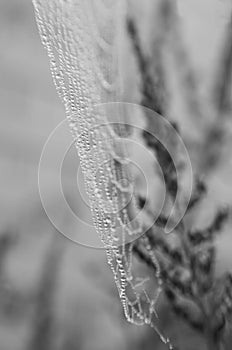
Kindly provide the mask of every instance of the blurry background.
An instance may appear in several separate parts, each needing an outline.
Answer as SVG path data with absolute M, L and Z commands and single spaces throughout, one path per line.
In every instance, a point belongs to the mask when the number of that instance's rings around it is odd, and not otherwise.
M 163 349 L 155 334 L 149 330 L 130 325 L 126 322 L 110 270 L 107 265 L 104 251 L 88 249 L 73 243 L 59 234 L 47 218 L 40 201 L 37 182 L 38 163 L 43 146 L 49 134 L 64 117 L 64 110 L 54 88 L 49 70 L 46 52 L 42 47 L 35 22 L 32 4 L 27 0 L 0 0 L 0 111 L 1 115 L 0 134 L 0 350 L 37 350 L 68 349 L 93 350 L 155 349 Z M 220 51 L 220 40 L 229 17 L 230 2 L 217 0 L 180 0 L 178 8 L 185 27 L 186 42 L 191 58 L 201 77 L 201 95 L 206 91 Z M 83 203 L 73 190 L 75 178 L 71 162 L 77 162 L 76 157 L 67 161 L 67 168 L 64 174 L 67 194 L 74 207 L 81 207 L 86 210 Z M 226 175 L 226 182 L 217 176 L 214 180 L 218 187 L 213 186 L 209 203 L 219 196 L 223 203 L 231 200 L 231 192 L 230 175 Z M 54 168 L 51 160 L 51 165 L 46 170 L 46 177 L 49 198 L 66 226 L 70 224 L 62 214 L 53 185 Z M 219 243 L 221 255 L 219 257 L 221 267 L 231 265 L 230 254 L 231 240 L 228 233 Z M 149 11 L 150 1 L 136 1 L 134 5 L 141 17 L 141 23 Z M 172 334 L 176 334 L 179 326 L 167 312 L 162 321 Z M 192 332 L 186 328 L 188 344 L 185 349 L 195 349 L 197 344 L 189 341 Z M 175 113 L 181 120 L 181 105 L 178 101 Z M 73 227 L 77 232 L 79 227 Z

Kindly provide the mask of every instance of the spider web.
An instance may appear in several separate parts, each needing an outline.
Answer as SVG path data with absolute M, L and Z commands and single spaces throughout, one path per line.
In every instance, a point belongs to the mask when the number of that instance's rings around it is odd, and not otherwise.
M 139 218 L 135 199 L 131 190 L 133 179 L 130 169 L 130 162 L 123 136 L 128 135 L 128 129 L 120 124 L 123 118 L 119 107 L 114 104 L 114 108 L 109 110 L 109 106 L 102 104 L 106 102 L 119 100 L 122 89 L 122 80 L 120 76 L 120 63 L 119 56 L 123 25 L 125 18 L 125 2 L 121 0 L 33 0 L 37 23 L 42 43 L 46 49 L 49 58 L 52 77 L 58 93 L 65 107 L 66 115 L 77 148 L 93 219 L 94 225 L 105 247 L 108 262 L 111 268 L 127 320 L 138 325 L 147 324 L 156 330 L 162 341 L 172 350 L 171 342 L 161 334 L 157 327 L 157 314 L 155 308 L 161 290 L 162 284 L 158 262 L 145 236 L 141 238 L 146 249 L 153 263 L 156 267 L 156 275 L 150 276 L 148 271 L 142 270 L 132 253 L 133 241 L 143 233 L 143 226 Z M 114 116 L 113 123 L 110 122 L 109 114 Z

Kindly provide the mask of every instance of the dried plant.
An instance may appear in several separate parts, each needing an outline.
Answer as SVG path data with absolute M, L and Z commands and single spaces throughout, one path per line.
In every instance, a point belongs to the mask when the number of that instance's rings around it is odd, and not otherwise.
M 224 48 L 216 81 L 212 90 L 213 94 L 215 117 L 212 123 L 208 128 L 201 146 L 207 148 L 204 154 L 204 165 L 195 176 L 195 183 L 191 199 L 185 216 L 170 235 L 164 235 L 164 228 L 168 218 L 165 212 L 160 215 L 153 226 L 145 233 L 159 261 L 166 297 L 174 313 L 198 333 L 202 334 L 210 350 L 221 350 L 230 324 L 232 312 L 232 273 L 226 273 L 219 278 L 215 272 L 215 258 L 216 254 L 215 239 L 222 231 L 224 224 L 228 221 L 229 213 L 229 208 L 219 208 L 212 222 L 208 227 L 201 229 L 192 229 L 195 225 L 189 225 L 187 218 L 193 216 L 194 209 L 199 206 L 207 191 L 207 182 L 205 177 L 202 181 L 202 174 L 212 171 L 219 161 L 220 152 L 219 141 L 222 141 L 225 135 L 225 117 L 228 113 L 232 65 L 232 59 L 231 20 L 226 34 Z M 151 109 L 165 117 L 168 103 L 168 90 L 162 56 L 162 41 L 168 40 L 166 36 L 159 40 L 153 57 L 149 58 L 144 54 L 135 22 L 131 17 L 128 21 L 128 31 L 133 47 L 141 77 L 141 104 Z M 177 18 L 172 1 L 166 0 L 161 3 L 160 11 L 163 22 L 170 25 L 169 31 L 178 36 L 178 43 L 174 53 L 184 61 L 185 67 L 184 81 L 188 86 L 187 93 L 187 103 L 190 109 L 194 107 L 194 113 L 198 113 L 198 117 L 202 118 L 204 113 L 202 109 L 202 101 L 198 101 L 196 83 L 193 70 L 189 63 L 180 35 Z M 154 152 L 162 170 L 169 199 L 174 201 L 178 185 L 175 166 L 167 150 L 152 136 L 144 131 L 143 136 L 147 147 Z M 142 261 L 155 271 L 156 267 L 150 258 L 142 239 L 138 239 L 134 244 L 133 251 Z M 139 201 L 140 207 L 144 207 L 145 203 L 148 212 L 152 216 L 152 209 L 144 198 L 140 196 Z M 176 123 L 171 122 L 179 133 L 179 128 Z M 192 218 L 197 222 L 196 213 Z M 188 98 L 190 91 L 192 96 Z

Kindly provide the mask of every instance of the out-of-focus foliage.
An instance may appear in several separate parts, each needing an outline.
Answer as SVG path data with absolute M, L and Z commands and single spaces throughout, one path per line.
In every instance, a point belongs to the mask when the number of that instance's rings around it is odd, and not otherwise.
M 218 277 L 215 269 L 216 251 L 215 243 L 217 234 L 222 232 L 224 223 L 228 222 L 229 210 L 224 208 L 217 211 L 208 227 L 199 228 L 198 215 L 192 213 L 193 209 L 199 207 L 207 191 L 207 178 L 217 167 L 223 152 L 223 147 L 226 143 L 226 126 L 231 128 L 230 115 L 231 111 L 232 55 L 231 36 L 232 16 L 226 24 L 218 66 L 211 83 L 213 87 L 206 101 L 202 101 L 198 93 L 199 82 L 195 81 L 195 74 L 184 43 L 184 37 L 181 31 L 181 22 L 174 1 L 167 0 L 160 1 L 156 11 L 159 15 L 155 18 L 163 26 L 160 32 L 154 33 L 154 37 L 151 41 L 152 53 L 145 54 L 137 24 L 133 18 L 128 19 L 128 31 L 137 61 L 141 79 L 140 87 L 141 93 L 141 104 L 145 107 L 149 108 L 169 119 L 179 134 L 183 121 L 176 122 L 170 114 L 170 96 L 174 95 L 170 86 L 166 66 L 168 57 L 173 67 L 172 61 L 181 63 L 177 77 L 185 86 L 186 93 L 182 95 L 183 103 L 187 105 L 187 109 L 190 115 L 195 118 L 194 123 L 200 119 L 204 128 L 199 133 L 197 142 L 194 135 L 187 135 L 191 140 L 189 147 L 197 143 L 196 163 L 192 165 L 196 183 L 185 216 L 169 236 L 165 237 L 163 229 L 167 221 L 165 209 L 152 228 L 147 230 L 146 234 L 160 264 L 166 296 L 174 313 L 187 323 L 191 328 L 202 334 L 209 349 L 221 349 L 225 340 L 226 331 L 231 327 L 232 299 L 231 278 L 231 271 L 222 277 Z M 177 179 L 177 171 L 167 150 L 152 136 L 144 131 L 143 136 L 147 145 L 154 153 L 161 167 L 169 199 L 175 201 L 177 187 L 182 186 L 181 179 Z M 156 271 L 156 266 L 154 266 L 141 240 L 134 243 L 134 252 L 143 262 Z M 155 121 L 148 117 L 149 130 L 160 128 Z M 168 141 L 176 151 L 176 159 L 178 168 L 178 148 L 170 135 Z M 144 206 L 146 199 L 140 197 L 139 203 Z M 152 215 L 154 208 L 150 207 L 147 212 Z M 207 111 L 207 107 L 211 112 L 211 120 Z M 184 163 L 180 167 L 184 171 Z M 199 179 L 204 175 L 204 181 Z M 185 71 L 183 76 L 183 66 Z

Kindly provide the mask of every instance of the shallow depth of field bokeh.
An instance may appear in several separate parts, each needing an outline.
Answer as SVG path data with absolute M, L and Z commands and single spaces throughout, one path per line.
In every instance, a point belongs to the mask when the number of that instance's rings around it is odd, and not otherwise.
M 85 248 L 70 241 L 60 234 L 49 221 L 40 201 L 37 180 L 38 163 L 43 146 L 50 133 L 64 117 L 64 109 L 57 95 L 51 79 L 46 52 L 42 47 L 35 22 L 32 4 L 27 0 L 0 0 L 0 109 L 1 113 L 0 136 L 0 350 L 72 350 L 76 349 L 85 350 L 164 349 L 156 334 L 144 327 L 138 327 L 128 324 L 124 317 L 121 305 L 110 270 L 107 265 L 104 251 Z M 201 82 L 199 93 L 203 99 L 212 77 L 221 47 L 221 40 L 228 18 L 229 2 L 220 0 L 179 0 L 179 9 L 185 31 L 185 39 L 191 58 Z M 209 180 L 210 188 L 201 210 L 201 224 L 207 225 L 219 204 L 232 203 L 232 188 L 231 184 L 232 166 L 231 150 L 229 145 L 226 155 L 222 158 L 219 169 Z M 85 215 L 87 208 L 78 194 L 75 195 L 77 158 L 74 151 L 67 160 L 63 175 L 64 191 L 73 208 Z M 183 349 L 196 349 L 201 340 L 189 329 L 175 320 L 169 311 L 165 309 L 161 315 L 161 326 L 172 336 L 176 337 L 179 329 L 183 328 L 179 342 L 185 344 Z M 229 224 L 218 242 L 218 272 L 232 267 L 231 249 L 232 239 Z M 46 171 L 45 177 L 49 200 L 57 211 L 63 226 L 71 224 L 62 211 L 53 182 L 55 167 L 51 156 L 51 162 Z M 149 12 L 150 1 L 139 1 L 134 1 L 134 13 L 140 13 L 140 26 Z M 185 113 L 180 100 L 176 100 L 173 116 L 181 123 Z M 75 225 L 70 229 L 78 233 L 79 227 Z M 127 97 L 132 102 L 135 91 Z M 188 124 L 183 124 L 183 131 L 188 130 Z

